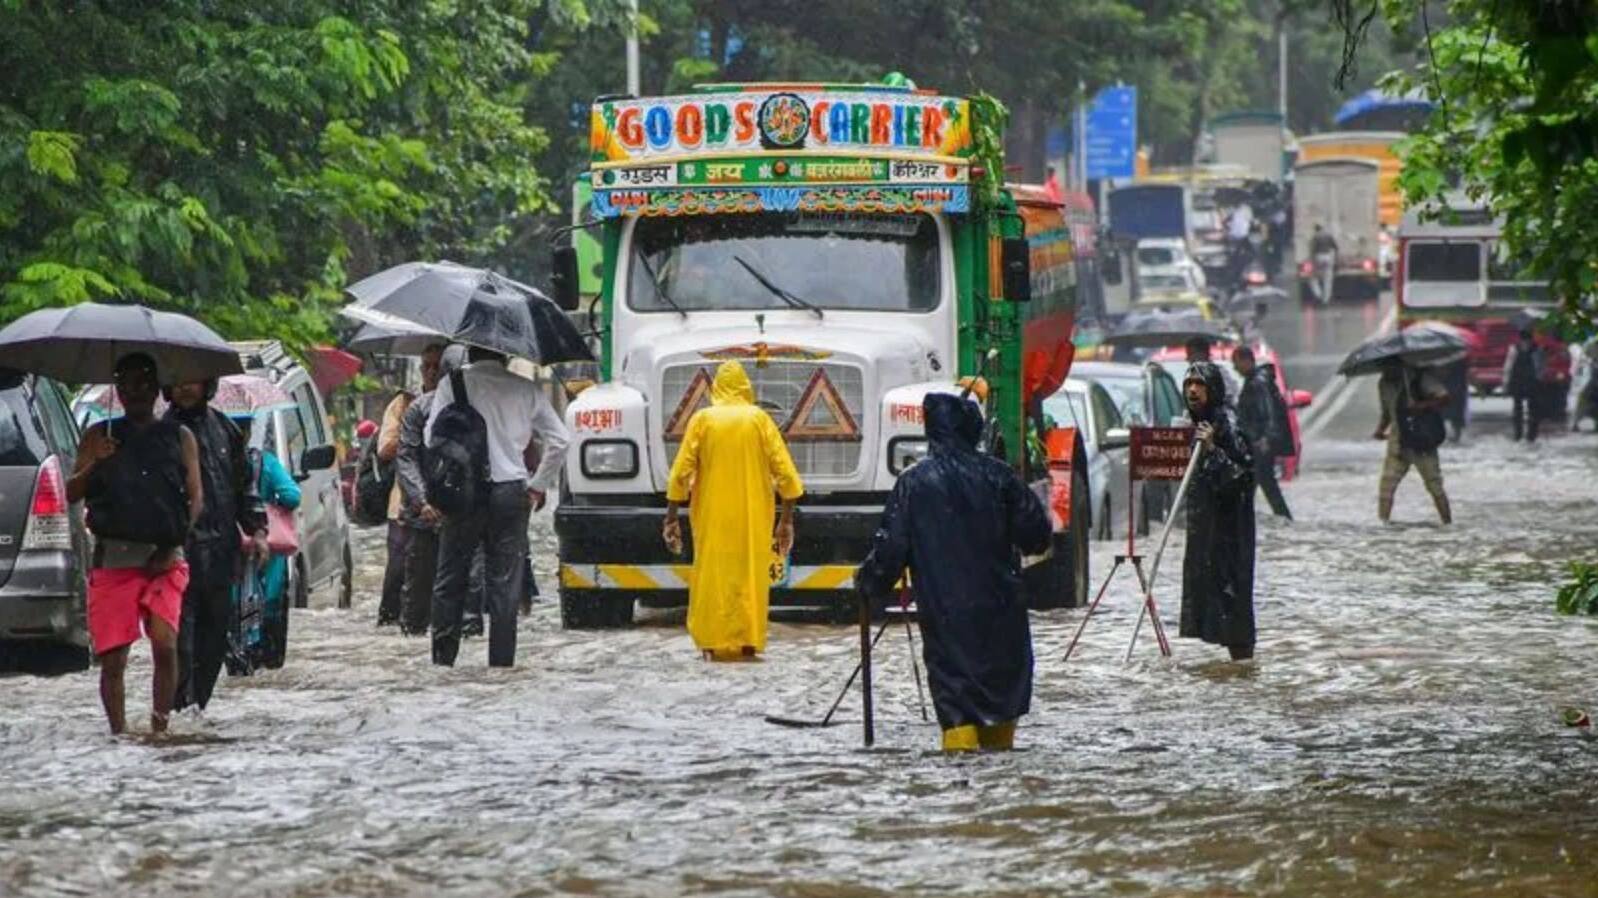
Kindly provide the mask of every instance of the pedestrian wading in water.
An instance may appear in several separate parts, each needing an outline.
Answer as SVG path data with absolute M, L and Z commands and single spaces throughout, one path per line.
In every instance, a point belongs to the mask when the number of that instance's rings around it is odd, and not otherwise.
M 160 381 L 154 360 L 146 354 L 130 354 L 118 360 L 113 377 L 124 416 L 94 425 L 83 433 L 67 488 L 69 502 L 85 501 L 93 545 L 87 595 L 87 625 L 100 668 L 100 695 L 112 734 L 125 731 L 125 671 L 131 645 L 139 639 L 141 627 L 151 644 L 153 667 L 151 731 L 165 732 L 179 677 L 178 641 L 190 569 L 183 552 L 187 535 L 200 514 L 205 497 L 195 437 L 184 425 L 152 415 Z
M 179 639 L 179 676 L 175 707 L 179 710 L 192 705 L 202 709 L 208 704 L 227 654 L 235 584 L 240 580 L 243 555 L 240 534 L 244 534 L 258 564 L 269 560 L 266 513 L 248 462 L 243 433 L 229 418 L 209 405 L 218 385 L 215 377 L 205 381 L 177 384 L 170 388 L 167 420 L 185 426 L 195 438 L 204 498 L 203 508 L 189 533 L 184 555 L 189 565 L 189 578 L 183 601 L 183 616 Z
M 1224 399 L 1224 378 L 1219 368 L 1210 362 L 1191 364 L 1183 383 L 1183 392 L 1203 455 L 1193 475 L 1186 501 L 1187 513 L 1180 636 L 1226 646 L 1234 660 L 1252 659 L 1256 636 L 1253 603 L 1253 583 L 1255 550 L 1254 463 L 1251 451 Z
M 1438 448 L 1444 439 L 1440 409 L 1446 406 L 1449 397 L 1446 387 L 1431 374 L 1408 366 L 1398 359 L 1389 359 L 1377 384 L 1382 413 L 1379 425 L 1373 437 L 1386 443 L 1386 452 L 1379 482 L 1378 515 L 1382 523 L 1389 523 L 1397 488 L 1412 466 L 1419 472 L 1425 487 L 1432 498 L 1441 523 L 1451 524 L 1451 504 L 1444 488 Z
M 922 401 L 929 455 L 900 476 L 888 500 L 869 553 L 856 575 L 857 588 L 871 601 L 889 596 L 908 570 L 923 640 L 923 656 L 945 751 L 1006 750 L 1012 747 L 1017 720 L 1029 711 L 1033 671 L 1033 650 L 1020 573 L 1021 554 L 1040 554 L 1049 547 L 1051 527 L 1044 506 L 1007 464 L 976 451 L 983 421 L 976 404 L 951 394 L 933 393 Z
M 696 646 L 711 660 L 751 659 L 765 650 L 772 564 L 790 553 L 794 539 L 793 505 L 803 493 L 803 484 L 774 420 L 755 404 L 754 390 L 742 365 L 730 360 L 719 366 L 711 389 L 711 405 L 692 414 L 666 485 L 668 505 L 662 528 L 663 540 L 676 553 L 683 545 L 679 514 L 681 504 L 688 502 L 694 549 L 687 626 Z M 774 494 L 782 500 L 781 515 L 772 531 L 777 512 Z

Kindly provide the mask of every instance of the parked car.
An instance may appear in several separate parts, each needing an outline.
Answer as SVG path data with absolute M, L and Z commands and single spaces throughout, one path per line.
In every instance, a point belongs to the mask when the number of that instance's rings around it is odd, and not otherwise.
M 1095 539 L 1108 540 L 1124 537 L 1128 510 L 1129 456 L 1130 435 L 1114 400 L 1105 388 L 1090 380 L 1073 376 L 1057 392 L 1043 400 L 1043 412 L 1058 425 L 1075 427 L 1082 438 L 1086 457 L 1086 480 L 1090 492 L 1091 532 Z M 1132 497 L 1133 508 L 1138 504 L 1140 491 Z M 1140 527 L 1146 529 L 1147 521 L 1139 521 Z
M 337 588 L 337 607 L 349 608 L 352 601 L 354 558 L 353 542 L 334 460 L 334 447 L 323 400 L 308 371 L 276 342 L 233 343 L 239 350 L 245 371 L 272 380 L 295 400 L 294 408 L 274 411 L 265 436 L 266 447 L 273 451 L 299 484 L 302 496 L 296 515 L 300 549 L 290 565 L 288 591 L 293 607 L 307 607 L 311 593 L 329 587 Z
M 1302 456 L 1301 430 L 1299 412 L 1313 403 L 1313 392 L 1290 388 L 1278 354 L 1263 341 L 1253 346 L 1257 365 L 1271 364 L 1274 368 L 1278 389 L 1286 402 L 1289 428 L 1292 437 L 1294 451 L 1292 455 L 1277 457 L 1283 481 L 1291 480 L 1296 476 Z M 1233 343 L 1221 343 L 1212 347 L 1211 360 L 1221 369 L 1227 385 L 1227 401 L 1235 407 L 1242 385 L 1241 378 L 1232 366 Z M 1158 350 L 1149 359 L 1161 365 L 1179 385 L 1186 374 L 1187 366 L 1184 349 L 1177 347 Z
M 73 470 L 79 431 L 63 388 L 53 380 L 0 368 L 0 660 L 8 663 L 40 661 L 52 670 L 83 670 L 90 664 L 90 648 L 85 615 L 87 555 L 88 543 L 81 506 L 68 504 L 65 478 Z
M 1179 238 L 1146 238 L 1138 241 L 1135 250 L 1138 278 L 1145 288 L 1149 287 L 1151 277 L 1178 275 L 1183 279 L 1183 289 L 1203 292 L 1207 283 L 1205 271 L 1189 254 L 1185 241 Z
M 1147 426 L 1166 427 L 1185 423 L 1184 412 L 1185 408 L 1179 385 L 1163 366 L 1153 362 L 1140 364 L 1100 362 L 1076 362 L 1072 368 L 1073 376 L 1098 384 L 1106 390 L 1127 426 Z M 1174 498 L 1176 484 L 1162 481 L 1142 483 L 1142 503 L 1140 507 L 1140 525 L 1164 520 Z

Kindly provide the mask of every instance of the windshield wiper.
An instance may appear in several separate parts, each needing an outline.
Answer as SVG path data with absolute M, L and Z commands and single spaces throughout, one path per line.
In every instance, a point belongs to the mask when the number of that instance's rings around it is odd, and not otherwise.
M 734 259 L 739 264 L 767 290 L 793 308 L 805 309 L 814 313 L 818 319 L 824 318 L 824 311 L 820 308 L 777 285 L 755 268 L 750 263 L 740 256 L 735 255 Z
M 642 263 L 650 279 L 651 284 L 659 298 L 684 319 L 688 318 L 686 311 L 673 299 L 660 283 L 659 275 L 645 253 L 635 245 L 635 254 Z

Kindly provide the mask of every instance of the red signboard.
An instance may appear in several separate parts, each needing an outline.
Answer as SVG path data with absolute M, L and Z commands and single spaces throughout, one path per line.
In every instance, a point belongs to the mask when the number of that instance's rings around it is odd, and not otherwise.
M 1131 478 L 1135 480 L 1155 480 L 1182 481 L 1192 454 L 1193 429 L 1186 427 L 1130 427 Z

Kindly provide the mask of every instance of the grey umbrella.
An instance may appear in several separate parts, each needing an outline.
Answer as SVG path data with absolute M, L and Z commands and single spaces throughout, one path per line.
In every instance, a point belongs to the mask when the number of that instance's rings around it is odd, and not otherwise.
M 346 289 L 357 301 L 341 310 L 348 318 L 396 331 L 426 330 L 442 338 L 548 364 L 592 358 L 580 334 L 555 304 L 536 289 L 489 271 L 454 264 L 412 262 L 390 268 L 351 285 Z
M 343 344 L 347 351 L 396 356 L 419 355 L 430 346 L 449 343 L 448 337 L 418 326 L 396 321 L 389 326 L 363 323 Z
M 42 309 L 23 316 L 0 331 L 0 365 L 43 375 L 71 383 L 106 383 L 112 381 L 116 362 L 128 353 L 143 352 L 155 359 L 158 379 L 164 384 L 183 383 L 243 372 L 238 351 L 207 326 L 188 316 L 152 310 L 143 306 L 85 303 L 69 307 Z
M 1380 374 L 1387 363 L 1395 359 L 1411 365 L 1436 365 L 1459 359 L 1466 350 L 1465 341 L 1455 333 L 1435 327 L 1413 326 L 1394 333 L 1372 338 L 1354 349 L 1340 366 L 1338 373 L 1350 377 Z
M 1104 344 L 1137 348 L 1159 348 L 1180 345 L 1193 338 L 1200 338 L 1216 342 L 1236 341 L 1237 336 L 1230 328 L 1218 322 L 1212 321 L 1193 311 L 1164 312 L 1156 311 L 1139 311 L 1127 314 L 1103 340 Z

